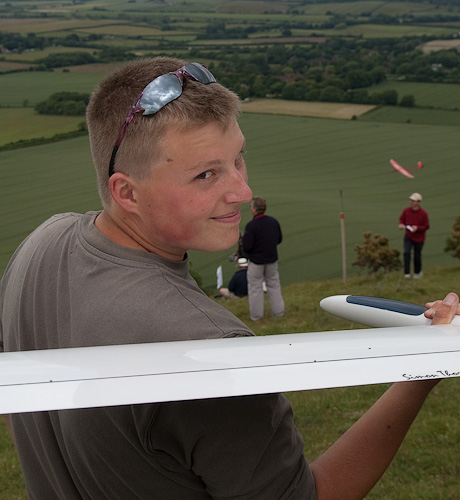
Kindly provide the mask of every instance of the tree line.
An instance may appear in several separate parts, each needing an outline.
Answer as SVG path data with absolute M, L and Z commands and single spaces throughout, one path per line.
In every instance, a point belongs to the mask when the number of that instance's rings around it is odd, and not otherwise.
M 191 51 L 190 57 L 202 57 L 217 60 L 209 66 L 222 83 L 235 90 L 242 98 L 267 96 L 295 100 L 414 106 L 416 101 L 411 95 L 399 97 L 395 91 L 371 92 L 369 88 L 390 78 L 408 81 L 425 82 L 460 83 L 460 53 L 455 50 L 445 50 L 425 55 L 419 48 L 421 42 L 420 38 L 366 40 L 344 40 L 332 38 L 306 46 L 277 44 L 269 47 L 257 48 L 222 48 L 219 52 L 207 53 L 195 49 Z
M 419 82 L 460 83 L 460 52 L 454 49 L 425 54 L 419 47 L 430 38 L 416 37 L 373 39 L 356 38 L 346 39 L 336 37 L 324 38 L 311 38 L 309 44 L 278 44 L 255 46 L 220 46 L 217 50 L 200 47 L 193 48 L 187 52 L 187 59 L 210 60 L 210 68 L 221 82 L 239 94 L 242 99 L 254 97 L 271 97 L 293 100 L 415 106 L 414 96 L 408 95 L 398 96 L 395 91 L 373 92 L 368 89 L 388 79 L 395 79 Z M 50 70 L 68 66 L 134 59 L 135 55 L 130 50 L 104 46 L 99 50 L 92 53 L 80 51 L 52 54 L 39 60 L 34 70 Z M 34 35 L 21 36 L 15 35 L 16 39 L 23 41 L 23 46 L 41 43 L 41 38 Z M 177 51 L 171 55 L 183 57 L 184 46 L 176 43 L 165 47 Z M 73 44 L 82 43 L 75 34 L 65 36 L 66 43 Z M 225 22 L 214 26 L 223 33 L 225 29 Z M 0 32 L 0 43 L 4 44 L 7 37 Z M 160 51 L 151 52 L 152 56 L 159 55 Z M 218 36 L 218 32 L 209 32 L 214 36 Z

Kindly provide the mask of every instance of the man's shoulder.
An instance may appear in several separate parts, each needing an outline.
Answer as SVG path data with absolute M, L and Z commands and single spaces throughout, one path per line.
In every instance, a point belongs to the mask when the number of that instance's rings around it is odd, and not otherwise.
M 29 234 L 18 247 L 13 257 L 15 257 L 28 251 L 34 252 L 40 247 L 53 248 L 57 239 L 61 240 L 65 239 L 69 229 L 83 216 L 79 214 L 68 212 L 70 213 L 55 214 L 44 221 Z
M 73 226 L 82 220 L 88 217 L 95 217 L 96 212 L 88 212 L 87 214 L 83 214 L 72 212 L 66 212 L 53 215 L 39 225 L 31 234 L 38 233 L 38 234 L 43 233 L 55 233 L 60 234 L 66 228 Z
M 265 223 L 263 224 L 272 223 L 277 223 L 278 225 L 278 222 L 276 218 L 270 215 L 266 214 L 261 214 L 261 215 L 254 217 L 250 223 L 252 222 L 255 223 Z
M 278 220 L 274 217 L 269 215 L 266 215 L 265 218 L 266 219 L 265 224 L 273 228 L 280 228 L 280 224 Z

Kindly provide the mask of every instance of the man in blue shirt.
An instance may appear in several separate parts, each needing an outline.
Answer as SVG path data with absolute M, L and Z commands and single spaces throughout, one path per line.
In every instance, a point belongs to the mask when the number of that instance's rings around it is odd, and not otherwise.
M 230 280 L 228 288 L 220 288 L 219 293 L 226 298 L 244 297 L 248 295 L 248 284 L 247 277 L 248 259 L 242 257 L 237 260 L 238 266 L 238 270 L 234 274 Z

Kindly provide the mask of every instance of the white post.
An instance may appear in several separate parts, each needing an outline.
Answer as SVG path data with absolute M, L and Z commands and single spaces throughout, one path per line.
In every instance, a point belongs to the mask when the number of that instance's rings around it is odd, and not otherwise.
M 346 248 L 345 225 L 345 216 L 344 212 L 343 205 L 342 191 L 340 189 L 340 194 L 342 211 L 340 213 L 341 236 L 342 256 L 342 277 L 345 285 L 347 281 L 346 258 Z

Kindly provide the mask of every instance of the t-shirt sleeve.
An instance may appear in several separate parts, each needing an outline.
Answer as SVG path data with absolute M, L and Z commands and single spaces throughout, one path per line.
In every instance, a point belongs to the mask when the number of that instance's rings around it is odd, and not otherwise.
M 192 472 L 194 476 L 200 479 L 208 494 L 215 500 L 264 500 L 268 498 L 279 500 L 313 500 L 317 498 L 313 476 L 303 454 L 303 440 L 294 424 L 291 406 L 284 396 L 276 394 L 164 403 L 158 406 L 155 418 L 151 421 L 147 432 L 150 451 L 160 456 L 165 472 L 173 474 L 178 480 L 182 477 L 187 481 L 185 471 Z

